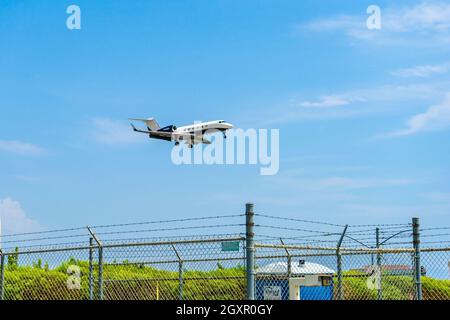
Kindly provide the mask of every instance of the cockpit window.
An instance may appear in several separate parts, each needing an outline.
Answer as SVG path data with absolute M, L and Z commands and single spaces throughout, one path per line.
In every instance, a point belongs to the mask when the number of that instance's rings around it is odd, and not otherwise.
M 220 120 L 219 123 L 224 123 L 225 121 L 224 120 Z

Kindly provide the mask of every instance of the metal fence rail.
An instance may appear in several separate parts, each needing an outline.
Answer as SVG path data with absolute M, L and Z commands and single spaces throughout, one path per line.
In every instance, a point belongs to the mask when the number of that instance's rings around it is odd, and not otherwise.
M 279 217 L 254 213 L 253 204 L 247 204 L 245 214 L 159 221 L 55 230 L 1 236 L 4 250 L 0 250 L 0 300 L 7 300 L 194 300 L 223 299 L 299 299 L 332 300 L 450 300 L 450 242 L 445 237 L 449 228 L 420 228 L 418 218 L 404 224 L 346 225 L 300 219 Z M 222 229 L 239 228 L 222 234 L 190 236 L 182 233 L 187 230 L 198 230 L 210 232 L 214 228 Z M 421 241 L 422 237 L 433 241 Z

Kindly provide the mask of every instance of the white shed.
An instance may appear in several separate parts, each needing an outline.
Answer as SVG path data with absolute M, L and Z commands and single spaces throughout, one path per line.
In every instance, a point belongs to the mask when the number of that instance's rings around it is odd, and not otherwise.
M 296 276 L 309 275 L 331 275 L 335 273 L 335 271 L 325 266 L 315 263 L 305 261 L 304 263 L 296 262 L 291 262 L 291 274 Z M 282 274 L 286 275 L 288 272 L 288 266 L 287 262 L 276 262 L 264 266 L 257 269 L 257 274 L 268 274 L 272 275 L 277 274 Z
M 333 296 L 333 287 L 332 278 L 336 271 L 323 265 L 316 263 L 301 260 L 299 261 L 291 262 L 290 275 L 287 279 L 288 271 L 288 262 L 276 262 L 260 267 L 256 270 L 257 278 L 256 284 L 257 289 L 256 291 L 258 299 L 283 299 L 297 300 L 301 299 L 310 300 L 331 300 Z

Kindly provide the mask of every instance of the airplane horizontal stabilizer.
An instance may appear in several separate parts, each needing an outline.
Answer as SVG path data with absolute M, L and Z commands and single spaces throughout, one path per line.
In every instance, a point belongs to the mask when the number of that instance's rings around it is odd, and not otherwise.
M 149 130 L 154 131 L 156 131 L 161 128 L 160 127 L 156 120 L 153 118 L 144 119 L 140 118 L 130 118 L 129 120 L 135 121 L 139 121 L 144 122 Z

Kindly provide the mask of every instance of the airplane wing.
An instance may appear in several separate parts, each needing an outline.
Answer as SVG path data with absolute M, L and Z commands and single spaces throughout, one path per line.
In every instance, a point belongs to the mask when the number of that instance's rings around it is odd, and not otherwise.
M 181 140 L 186 143 L 199 144 L 197 143 L 211 144 L 211 141 L 207 139 L 201 134 L 181 133 L 174 132 L 158 131 L 145 130 L 137 129 L 132 123 L 131 125 L 132 129 L 137 132 L 148 134 L 150 138 L 152 138 L 170 141 L 175 140 Z
M 206 144 L 210 144 L 213 143 L 209 140 L 205 138 L 202 138 L 202 143 Z
M 152 131 L 149 132 L 150 137 L 161 138 L 167 138 L 171 140 L 172 136 L 172 133 L 170 132 L 153 131 Z
M 172 140 L 172 133 L 170 132 L 156 131 L 152 131 L 137 129 L 132 123 L 131 125 L 132 127 L 135 132 L 138 132 L 147 134 L 152 138 L 170 141 Z
M 193 143 L 195 144 L 202 143 L 207 144 L 211 144 L 211 141 L 210 141 L 202 136 L 203 135 L 199 135 L 197 136 L 193 135 Z
M 188 144 L 197 144 L 199 143 L 210 144 L 212 143 L 201 134 L 182 133 L 178 133 L 174 132 L 173 134 L 172 132 L 172 138 L 175 140 L 182 141 Z

